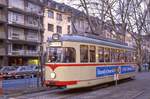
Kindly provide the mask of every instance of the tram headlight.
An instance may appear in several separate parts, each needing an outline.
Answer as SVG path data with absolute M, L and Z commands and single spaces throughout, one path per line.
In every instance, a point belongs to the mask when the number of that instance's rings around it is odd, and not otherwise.
M 52 79 L 56 78 L 56 73 L 54 72 L 53 71 L 50 75 Z

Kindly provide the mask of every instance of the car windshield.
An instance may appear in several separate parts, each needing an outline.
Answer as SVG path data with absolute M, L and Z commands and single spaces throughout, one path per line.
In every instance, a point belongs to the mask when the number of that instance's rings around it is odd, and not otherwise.
M 33 70 L 34 66 L 22 66 L 21 68 L 20 66 L 20 71 L 28 71 Z
M 75 49 L 73 48 L 48 48 L 47 55 L 47 62 L 51 63 L 49 62 L 58 63 L 68 63 L 75 62 L 76 54 Z
M 6 71 L 11 71 L 16 70 L 16 67 L 5 67 L 1 70 L 5 72 Z

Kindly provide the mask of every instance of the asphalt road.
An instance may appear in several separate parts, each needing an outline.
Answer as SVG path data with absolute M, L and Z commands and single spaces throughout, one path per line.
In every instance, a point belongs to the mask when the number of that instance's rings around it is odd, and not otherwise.
M 20 96 L 11 97 L 10 99 L 150 99 L 150 72 L 141 72 L 143 73 L 138 73 L 135 79 L 135 80 L 128 81 L 120 84 L 118 86 L 114 86 L 114 85 L 104 88 L 101 88 L 101 86 L 93 87 L 94 88 L 82 89 L 66 91 L 58 89 L 55 89 L 47 91 L 40 92 L 36 93 L 28 94 Z

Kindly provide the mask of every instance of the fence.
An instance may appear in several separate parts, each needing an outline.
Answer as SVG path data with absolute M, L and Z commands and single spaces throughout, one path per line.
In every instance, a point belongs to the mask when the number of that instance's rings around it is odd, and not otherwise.
M 0 75 L 0 96 L 4 94 L 3 93 L 2 82 L 3 82 L 2 75 Z
M 11 78 L 3 80 L 2 85 L 2 89 L 4 93 L 4 95 L 17 94 L 21 92 L 27 91 L 25 92 L 30 91 L 40 88 L 42 88 L 41 84 L 41 80 L 40 77 L 34 77 L 33 75 L 29 75 L 27 76 L 26 76 L 22 78 L 16 78 L 18 79 Z

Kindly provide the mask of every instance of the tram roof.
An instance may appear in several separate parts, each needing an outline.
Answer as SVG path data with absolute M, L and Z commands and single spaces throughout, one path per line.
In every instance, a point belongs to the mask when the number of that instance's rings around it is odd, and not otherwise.
M 97 44 L 109 46 L 122 48 L 129 49 L 133 49 L 133 48 L 126 45 L 123 45 L 111 42 L 100 40 L 87 37 L 82 36 L 70 35 L 72 36 L 66 35 L 64 36 L 62 36 L 61 39 L 63 41 L 67 41 L 80 42 L 89 43 L 93 44 Z
M 61 36 L 60 40 L 63 41 L 79 42 L 88 43 L 92 44 L 96 44 L 108 46 L 120 48 L 128 49 L 132 50 L 135 48 L 131 47 L 127 46 L 128 45 L 123 45 L 115 43 L 102 40 L 92 38 L 83 36 L 75 35 L 65 35 Z

